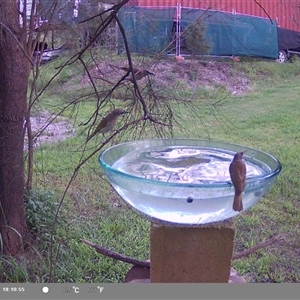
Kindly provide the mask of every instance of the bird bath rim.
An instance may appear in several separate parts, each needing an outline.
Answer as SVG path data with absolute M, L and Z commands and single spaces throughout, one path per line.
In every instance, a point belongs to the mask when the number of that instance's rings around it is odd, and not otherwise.
M 223 151 L 225 150 L 229 153 L 241 152 L 245 152 L 244 157 L 252 158 L 249 154 L 253 151 L 267 157 L 275 163 L 276 167 L 272 168 L 269 173 L 262 175 L 258 175 L 246 178 L 246 185 L 257 182 L 257 181 L 269 179 L 278 175 L 282 168 L 280 161 L 272 155 L 266 152 L 254 148 L 232 143 L 215 140 L 196 139 L 186 138 L 170 138 L 168 139 L 154 139 L 136 140 L 120 143 L 108 148 L 100 153 L 99 160 L 100 165 L 105 169 L 117 175 L 126 177 L 126 178 L 145 183 L 167 186 L 195 188 L 219 188 L 228 186 L 228 181 L 224 181 L 205 183 L 206 182 L 194 183 L 190 183 L 168 182 L 155 179 L 148 179 L 123 172 L 112 167 L 113 163 L 111 164 L 105 162 L 105 155 L 114 149 L 127 145 L 137 146 L 140 144 L 145 144 L 144 150 L 151 146 L 149 144 L 153 143 L 157 146 L 199 147 L 217 150 L 219 149 Z M 183 142 L 191 142 L 191 144 L 187 144 Z M 154 142 L 161 142 L 161 144 L 157 144 Z M 134 151 L 138 148 L 133 148 L 132 151 Z M 126 151 L 124 155 L 130 152 Z M 207 144 L 205 147 L 202 143 Z

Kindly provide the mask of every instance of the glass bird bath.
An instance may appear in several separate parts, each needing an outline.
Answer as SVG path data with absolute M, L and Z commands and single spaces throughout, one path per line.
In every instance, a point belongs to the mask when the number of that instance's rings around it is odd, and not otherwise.
M 264 152 L 244 146 L 209 140 L 181 139 L 154 139 L 133 141 L 116 145 L 104 151 L 99 158 L 100 164 L 113 187 L 128 205 L 151 220 L 150 243 L 150 257 L 151 265 L 149 278 L 143 278 L 154 283 L 217 282 L 221 283 L 230 282 L 231 263 L 233 252 L 235 232 L 233 217 L 240 213 L 232 209 L 234 194 L 234 188 L 230 180 L 229 166 L 236 152 L 244 152 L 244 159 L 247 171 L 245 189 L 243 195 L 243 206 L 246 211 L 265 195 L 282 169 L 278 160 L 272 156 Z
M 274 182 L 281 169 L 281 164 L 276 158 L 264 152 L 251 148 L 239 145 L 209 140 L 183 139 L 154 139 L 152 140 L 137 140 L 116 145 L 106 150 L 100 155 L 99 159 L 106 175 L 114 188 L 127 204 L 150 219 L 155 222 L 170 223 L 179 226 L 199 225 L 223 221 L 240 214 L 232 209 L 234 193 L 234 188 L 230 180 L 229 167 L 235 153 L 245 151 L 244 160 L 247 169 L 245 189 L 243 195 L 243 206 L 245 211 L 255 204 L 261 197 L 265 195 Z

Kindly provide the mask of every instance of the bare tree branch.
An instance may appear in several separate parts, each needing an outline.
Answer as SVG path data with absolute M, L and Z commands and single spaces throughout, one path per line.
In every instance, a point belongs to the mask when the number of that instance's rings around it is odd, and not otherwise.
M 253 247 L 245 250 L 241 252 L 234 254 L 232 259 L 234 260 L 239 259 L 245 257 L 247 257 L 258 250 L 259 250 L 277 242 L 280 240 L 285 238 L 287 234 L 288 233 L 281 233 L 283 234 L 278 234 L 278 235 L 271 238 L 265 241 L 260 243 Z
M 93 243 L 87 240 L 84 240 L 83 238 L 82 242 L 89 246 L 93 248 L 99 253 L 114 259 L 116 259 L 123 262 L 135 265 L 142 267 L 145 267 L 150 268 L 150 262 L 144 261 L 139 260 L 134 258 L 129 257 L 115 252 L 104 248 L 99 245 Z
M 150 268 L 150 262 L 146 261 L 142 261 L 122 254 L 107 249 L 97 244 L 96 244 L 82 238 L 81 242 L 82 242 L 89 246 L 93 248 L 99 253 L 111 258 L 116 259 L 123 262 L 132 264 L 137 266 Z M 286 232 L 273 237 L 264 242 L 262 242 L 251 248 L 247 249 L 244 251 L 237 253 L 233 255 L 232 260 L 241 259 L 239 258 L 247 257 L 258 250 L 266 247 L 282 239 L 286 236 Z

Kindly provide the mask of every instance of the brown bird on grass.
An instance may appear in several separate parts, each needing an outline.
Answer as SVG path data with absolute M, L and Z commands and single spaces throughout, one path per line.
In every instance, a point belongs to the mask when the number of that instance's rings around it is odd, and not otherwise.
M 155 76 L 155 74 L 147 70 L 137 69 L 139 68 L 133 68 L 132 70 L 134 74 L 135 80 L 137 81 L 145 77 L 150 75 Z M 120 69 L 126 72 L 130 71 L 130 68 L 126 67 L 121 67 Z M 125 80 L 131 80 L 129 81 L 133 82 L 133 78 L 132 77 Z
M 233 204 L 233 210 L 236 211 L 243 211 L 242 194 L 243 192 L 245 187 L 246 171 L 246 166 L 243 160 L 243 156 L 244 152 L 239 152 L 237 153 L 236 153 L 229 167 L 229 171 L 231 179 L 231 180 L 234 186 L 235 192 Z
M 100 133 L 104 134 L 112 130 L 115 126 L 117 122 L 118 117 L 124 114 L 128 113 L 128 112 L 120 108 L 115 108 L 117 109 L 112 110 L 108 115 L 104 117 L 98 125 L 93 133 L 88 138 L 86 142 L 87 142 L 97 134 Z

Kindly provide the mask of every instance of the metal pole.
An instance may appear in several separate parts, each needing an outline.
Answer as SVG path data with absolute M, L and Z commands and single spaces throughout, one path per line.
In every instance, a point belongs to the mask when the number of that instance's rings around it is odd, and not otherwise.
M 181 4 L 179 3 L 177 3 L 176 12 L 176 56 L 180 56 L 180 52 L 181 44 L 180 46 L 181 32 Z

